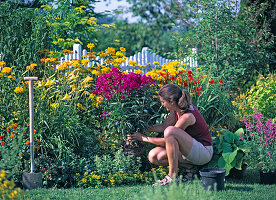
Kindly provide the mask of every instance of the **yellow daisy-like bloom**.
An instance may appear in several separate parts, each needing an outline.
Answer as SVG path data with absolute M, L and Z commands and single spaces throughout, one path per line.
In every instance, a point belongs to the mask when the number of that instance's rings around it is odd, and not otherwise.
M 120 47 L 120 51 L 125 52 L 127 50 L 123 47 Z
M 109 67 L 105 67 L 101 69 L 102 74 L 105 74 L 110 73 L 110 68 Z
M 108 47 L 105 51 L 107 53 L 113 55 L 115 55 L 116 50 L 114 50 L 116 49 L 112 47 Z
M 98 76 L 101 75 L 101 72 L 97 70 L 93 70 L 91 73 Z
M 95 44 L 94 43 L 90 43 L 86 46 L 90 49 L 91 49 L 95 47 Z
M 125 59 L 121 58 L 116 58 L 115 61 L 117 64 L 120 64 L 125 62 Z
M 60 100 L 65 100 L 69 101 L 71 97 L 67 94 L 65 94 L 65 96 Z
M 200 70 L 200 68 L 196 68 L 196 70 Z
M 103 101 L 104 97 L 102 96 L 97 96 L 96 100 L 99 104 L 100 103 Z
M 136 70 L 135 73 L 142 75 L 143 73 L 143 71 L 141 70 Z
M 116 56 L 120 57 L 124 57 L 124 55 L 121 51 L 117 51 L 116 54 Z
M 19 87 L 19 86 L 15 88 L 14 92 L 17 93 L 23 93 L 24 91 L 23 87 Z
M 3 77 L 3 74 L 0 73 L 0 78 Z
M 128 61 L 129 65 L 134 67 L 137 66 L 137 62 L 135 61 L 130 60 Z
M 2 61 L 0 61 L 0 67 L 6 66 L 6 62 Z
M 16 80 L 16 78 L 15 77 L 10 75 L 10 76 L 7 77 L 14 80 Z
M 203 75 L 203 77 L 207 77 L 207 75 Z
M 37 65 L 36 63 L 33 63 L 26 67 L 27 70 L 29 70 L 33 71 Z
M 3 73 L 11 73 L 12 71 L 13 70 L 9 67 L 4 67 L 1 72 L 1 73 L 5 74 Z
M 62 64 L 58 66 L 58 69 L 63 71 L 64 70 L 68 69 L 66 68 L 68 67 L 64 64 Z
M 81 61 L 82 65 L 86 66 L 90 61 L 87 59 L 85 59 Z
M 159 62 L 155 61 L 154 63 L 153 61 L 153 65 L 159 65 Z

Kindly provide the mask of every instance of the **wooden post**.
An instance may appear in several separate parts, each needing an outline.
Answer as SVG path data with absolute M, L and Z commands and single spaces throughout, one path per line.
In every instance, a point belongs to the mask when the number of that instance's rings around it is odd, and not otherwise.
M 38 77 L 24 77 L 24 81 L 29 81 L 29 110 L 30 126 L 29 125 L 30 133 L 30 149 L 31 167 L 31 173 L 35 172 L 34 171 L 34 117 L 33 112 L 34 114 L 33 97 L 33 81 L 39 80 L 38 79 Z

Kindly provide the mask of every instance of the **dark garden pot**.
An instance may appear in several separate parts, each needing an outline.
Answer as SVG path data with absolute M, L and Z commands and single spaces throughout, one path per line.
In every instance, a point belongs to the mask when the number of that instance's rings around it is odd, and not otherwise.
M 275 170 L 274 172 L 269 172 L 259 171 L 260 175 L 260 180 L 261 184 L 270 184 L 268 185 L 272 184 L 276 184 L 276 174 Z
M 235 168 L 232 168 L 229 173 L 228 177 L 231 178 L 238 179 L 242 179 L 245 173 L 247 166 L 248 165 L 244 164 L 243 163 L 242 168 L 243 169 L 239 170 Z
M 213 191 L 215 188 L 216 185 L 216 191 L 219 191 L 224 190 L 224 186 L 226 170 L 223 168 L 204 168 L 199 171 L 201 178 L 202 183 L 205 190 L 209 190 Z

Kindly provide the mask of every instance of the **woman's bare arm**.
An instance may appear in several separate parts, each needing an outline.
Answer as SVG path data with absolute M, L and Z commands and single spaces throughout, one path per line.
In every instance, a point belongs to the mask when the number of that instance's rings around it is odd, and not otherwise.
M 165 139 L 163 138 L 148 137 L 138 132 L 136 132 L 131 135 L 131 139 L 145 142 L 151 143 L 156 145 L 165 146 Z
M 175 116 L 174 111 L 170 111 L 169 115 L 168 116 L 164 121 L 163 123 L 154 125 L 147 128 L 146 131 L 149 132 L 154 132 L 163 133 L 165 129 L 169 126 L 170 126 L 174 125 L 176 120 Z

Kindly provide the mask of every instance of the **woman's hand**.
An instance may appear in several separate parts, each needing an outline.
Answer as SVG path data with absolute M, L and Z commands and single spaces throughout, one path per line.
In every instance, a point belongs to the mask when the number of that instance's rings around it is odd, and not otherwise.
M 131 138 L 132 140 L 143 141 L 143 137 L 147 137 L 139 132 L 133 132 L 135 133 L 131 134 Z

